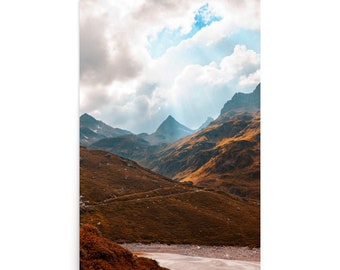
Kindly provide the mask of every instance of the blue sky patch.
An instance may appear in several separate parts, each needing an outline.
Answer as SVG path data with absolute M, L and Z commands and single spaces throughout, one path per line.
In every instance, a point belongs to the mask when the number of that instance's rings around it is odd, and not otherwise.
M 203 28 L 207 26 L 216 21 L 220 21 L 223 17 L 215 16 L 209 9 L 208 3 L 200 8 L 195 15 L 194 19 L 195 19 L 190 32 L 186 34 L 181 34 L 181 28 L 176 28 L 178 29 L 172 30 L 167 28 L 163 28 L 157 35 L 154 40 L 150 35 L 148 38 L 149 44 L 148 50 L 150 54 L 153 58 L 157 58 L 161 56 L 166 52 L 168 48 L 176 46 L 182 41 L 188 39 L 192 37 Z

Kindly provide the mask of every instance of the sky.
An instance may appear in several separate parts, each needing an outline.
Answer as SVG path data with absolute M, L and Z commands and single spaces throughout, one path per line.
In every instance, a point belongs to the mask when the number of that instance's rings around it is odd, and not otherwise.
M 176 120 L 192 129 L 198 128 L 209 116 L 216 118 L 225 103 L 237 92 L 250 93 L 260 81 L 260 0 L 254 0 L 140 0 L 136 1 L 116 0 L 81 0 L 79 5 L 80 9 L 80 114 L 87 113 L 111 126 L 126 129 L 136 134 L 144 132 L 151 133 L 171 114 Z

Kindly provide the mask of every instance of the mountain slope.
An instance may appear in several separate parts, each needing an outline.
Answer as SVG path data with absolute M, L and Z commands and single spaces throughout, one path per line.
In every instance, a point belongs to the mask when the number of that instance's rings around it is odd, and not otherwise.
M 97 225 L 105 237 L 118 242 L 138 242 L 149 243 L 153 242 L 168 243 L 178 243 L 214 245 L 260 246 L 260 233 L 259 204 L 242 200 L 238 197 L 186 185 L 169 179 L 142 167 L 130 160 L 119 157 L 104 151 L 81 148 L 80 181 L 81 203 L 81 222 Z
M 191 181 L 196 184 L 204 187 L 214 187 L 240 196 L 259 200 L 260 196 L 260 118 L 258 113 L 254 113 L 254 117 L 247 124 L 247 126 L 234 136 L 227 138 L 221 139 L 213 148 L 216 154 L 200 167 L 195 170 L 188 171 L 177 174 L 175 177 L 180 178 L 181 181 Z M 219 129 L 217 126 L 215 130 Z
M 114 128 L 108 125 L 101 121 L 99 121 L 94 118 L 88 114 L 84 113 L 80 118 L 80 145 L 83 146 L 87 146 L 103 138 L 108 137 L 115 137 L 127 134 L 131 134 L 131 132 L 117 128 Z
M 200 186 L 215 188 L 236 194 L 245 198 L 249 198 L 259 200 L 260 194 L 260 115 L 259 108 L 260 84 L 251 94 L 237 94 L 229 101 L 225 105 L 221 115 L 206 128 L 197 132 L 192 135 L 179 140 L 163 149 L 141 163 L 145 166 L 157 172 L 179 181 L 190 181 Z
M 260 120 L 259 113 L 238 113 L 222 123 L 216 122 L 211 123 L 209 127 L 193 135 L 180 140 L 172 144 L 160 151 L 147 161 L 145 165 L 151 169 L 179 181 L 190 181 L 201 186 L 217 188 L 223 190 L 245 197 L 259 199 L 260 156 Z

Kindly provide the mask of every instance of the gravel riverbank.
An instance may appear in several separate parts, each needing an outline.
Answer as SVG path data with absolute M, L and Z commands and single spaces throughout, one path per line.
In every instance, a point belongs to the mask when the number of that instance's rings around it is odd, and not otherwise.
M 215 258 L 222 259 L 234 260 L 249 261 L 260 261 L 260 248 L 237 247 L 227 246 L 208 246 L 186 245 L 177 245 L 153 244 L 127 243 L 129 244 L 122 244 L 122 246 L 130 250 L 131 252 L 136 253 L 140 252 L 145 253 L 170 253 L 183 255 L 197 257 Z

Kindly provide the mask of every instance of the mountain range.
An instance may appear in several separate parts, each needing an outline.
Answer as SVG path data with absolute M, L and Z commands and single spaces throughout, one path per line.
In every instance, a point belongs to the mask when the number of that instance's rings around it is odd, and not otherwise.
M 212 188 L 235 194 L 244 198 L 259 201 L 260 197 L 260 84 L 250 93 L 237 93 L 224 105 L 218 118 L 212 121 L 208 118 L 204 126 L 195 132 L 179 123 L 170 115 L 154 133 L 136 135 L 132 134 L 120 136 L 115 138 L 104 138 L 90 145 L 89 148 L 100 149 L 134 160 L 143 166 L 177 181 L 189 182 L 202 187 Z
M 120 137 L 127 135 L 127 137 L 122 140 L 127 140 L 134 138 L 135 136 L 140 139 L 145 141 L 151 145 L 155 145 L 165 143 L 171 143 L 181 138 L 189 135 L 194 133 L 195 131 L 183 125 L 176 120 L 170 115 L 162 122 L 155 132 L 151 133 L 152 134 L 143 133 L 136 135 L 129 131 L 117 128 L 114 128 L 108 125 L 103 122 L 98 120 L 86 113 L 80 117 L 80 145 L 88 147 L 94 144 L 93 146 L 96 147 L 99 145 L 106 145 L 106 146 L 110 144 L 110 139 Z M 208 118 L 206 122 L 201 125 L 207 125 L 210 118 Z M 114 144 L 116 140 L 112 140 L 112 144 Z M 104 142 L 100 142 L 101 139 Z
M 172 116 L 168 116 L 154 133 L 136 135 L 124 130 L 121 136 L 112 137 L 112 128 L 88 115 L 83 115 L 81 128 L 86 127 L 98 136 L 104 137 L 97 140 L 92 135 L 93 143 L 80 149 L 80 224 L 89 224 L 97 227 L 105 238 L 118 243 L 136 242 L 145 243 L 152 243 L 243 246 L 260 247 L 260 83 L 252 93 L 238 93 L 224 105 L 219 116 L 214 120 L 209 119 L 201 129 L 194 131 L 177 122 Z

